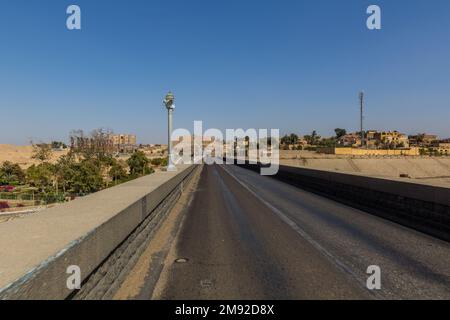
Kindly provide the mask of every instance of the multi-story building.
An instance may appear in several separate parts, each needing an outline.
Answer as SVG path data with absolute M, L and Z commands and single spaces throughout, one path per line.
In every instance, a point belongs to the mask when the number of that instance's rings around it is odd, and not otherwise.
M 338 139 L 338 145 L 348 147 L 356 147 L 361 146 L 361 137 L 359 134 L 355 133 L 350 133 L 343 136 Z
M 137 142 L 136 135 L 128 134 L 117 134 L 109 136 L 113 145 L 115 150 L 120 153 L 125 153 L 134 152 L 137 148 Z
M 373 136 L 375 136 L 375 140 L 379 142 L 380 146 L 386 148 L 409 148 L 409 140 L 407 136 L 397 131 L 381 131 L 383 132 L 378 132 Z
M 379 132 L 375 130 L 369 130 L 365 132 L 364 137 L 365 138 L 364 147 L 368 149 L 379 149 L 410 148 L 409 140 L 407 136 L 397 131 L 383 131 Z M 350 133 L 343 136 L 338 139 L 338 145 L 348 147 L 361 147 L 361 136 L 359 132 L 353 132 L 355 133 Z
M 380 142 L 376 139 L 376 136 L 378 132 L 375 130 L 369 130 L 365 132 L 365 146 L 370 149 L 376 149 L 380 146 Z
M 111 138 L 113 142 L 113 145 L 117 146 L 118 145 L 136 145 L 136 135 L 126 134 L 119 134 L 115 135 L 112 135 Z
M 450 154 L 450 139 L 444 139 L 446 140 L 441 140 L 437 143 L 435 148 L 437 152 L 441 155 L 449 156 Z
M 427 134 L 423 133 L 424 134 L 411 135 L 407 138 L 409 138 L 409 142 L 411 146 L 425 147 L 429 147 L 435 145 L 438 141 L 438 136 L 436 135 Z

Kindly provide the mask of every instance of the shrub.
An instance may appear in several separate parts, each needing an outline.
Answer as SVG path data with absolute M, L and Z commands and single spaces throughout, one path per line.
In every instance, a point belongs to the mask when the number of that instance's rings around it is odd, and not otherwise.
M 154 166 L 167 166 L 167 163 L 168 159 L 166 158 L 155 158 L 151 160 L 151 164 Z
M 152 171 L 148 168 L 148 165 L 150 161 L 145 155 L 142 151 L 136 151 L 127 161 L 127 163 L 130 169 L 130 175 L 133 176 L 138 176 L 147 174 L 152 173 L 148 171 Z
M 3 184 L 9 185 L 14 184 L 20 184 L 24 183 L 25 179 L 25 174 L 24 172 L 18 164 L 7 161 L 0 166 L 0 183 Z
M 114 160 L 113 163 L 110 168 L 108 173 L 112 180 L 116 182 L 117 181 L 123 180 L 127 178 L 126 163 L 121 162 Z
M 155 158 L 151 160 L 151 164 L 154 166 L 160 166 L 162 161 L 162 158 Z
M 43 200 L 45 204 L 51 204 L 65 201 L 65 196 L 62 194 L 48 193 L 44 195 L 43 194 L 42 200 Z
M 3 209 L 8 209 L 10 208 L 9 204 L 5 201 L 0 201 L 0 210 Z

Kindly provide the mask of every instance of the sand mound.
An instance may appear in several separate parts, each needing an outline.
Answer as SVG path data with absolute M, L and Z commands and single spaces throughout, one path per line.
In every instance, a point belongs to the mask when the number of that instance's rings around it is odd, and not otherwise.
M 18 163 L 22 168 L 27 168 L 33 164 L 40 163 L 32 158 L 33 152 L 33 148 L 31 145 L 25 146 L 18 146 L 14 145 L 0 144 L 0 164 L 6 161 L 10 161 L 14 163 Z M 63 155 L 67 154 L 67 150 L 62 151 L 54 151 L 50 162 L 55 162 Z

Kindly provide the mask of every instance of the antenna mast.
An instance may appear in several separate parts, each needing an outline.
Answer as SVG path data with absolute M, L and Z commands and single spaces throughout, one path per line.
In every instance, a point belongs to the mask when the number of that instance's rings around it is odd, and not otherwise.
M 363 125 L 364 115 L 364 93 L 362 90 L 359 94 L 360 110 L 360 124 L 361 142 L 361 147 L 364 147 L 365 143 L 365 137 Z

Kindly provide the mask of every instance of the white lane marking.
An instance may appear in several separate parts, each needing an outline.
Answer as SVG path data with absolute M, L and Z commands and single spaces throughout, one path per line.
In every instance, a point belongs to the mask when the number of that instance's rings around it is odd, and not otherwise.
M 255 197 L 276 214 L 287 224 L 295 231 L 307 241 L 316 249 L 321 253 L 331 262 L 341 270 L 348 274 L 367 292 L 373 295 L 378 298 L 383 298 L 380 294 L 372 291 L 368 291 L 366 285 L 366 280 L 360 279 L 356 273 L 355 273 L 339 259 L 332 254 L 315 240 L 296 223 L 292 220 L 285 214 L 264 199 L 256 193 L 249 187 L 245 183 L 241 181 L 232 173 L 227 169 L 225 165 L 219 166 Z

